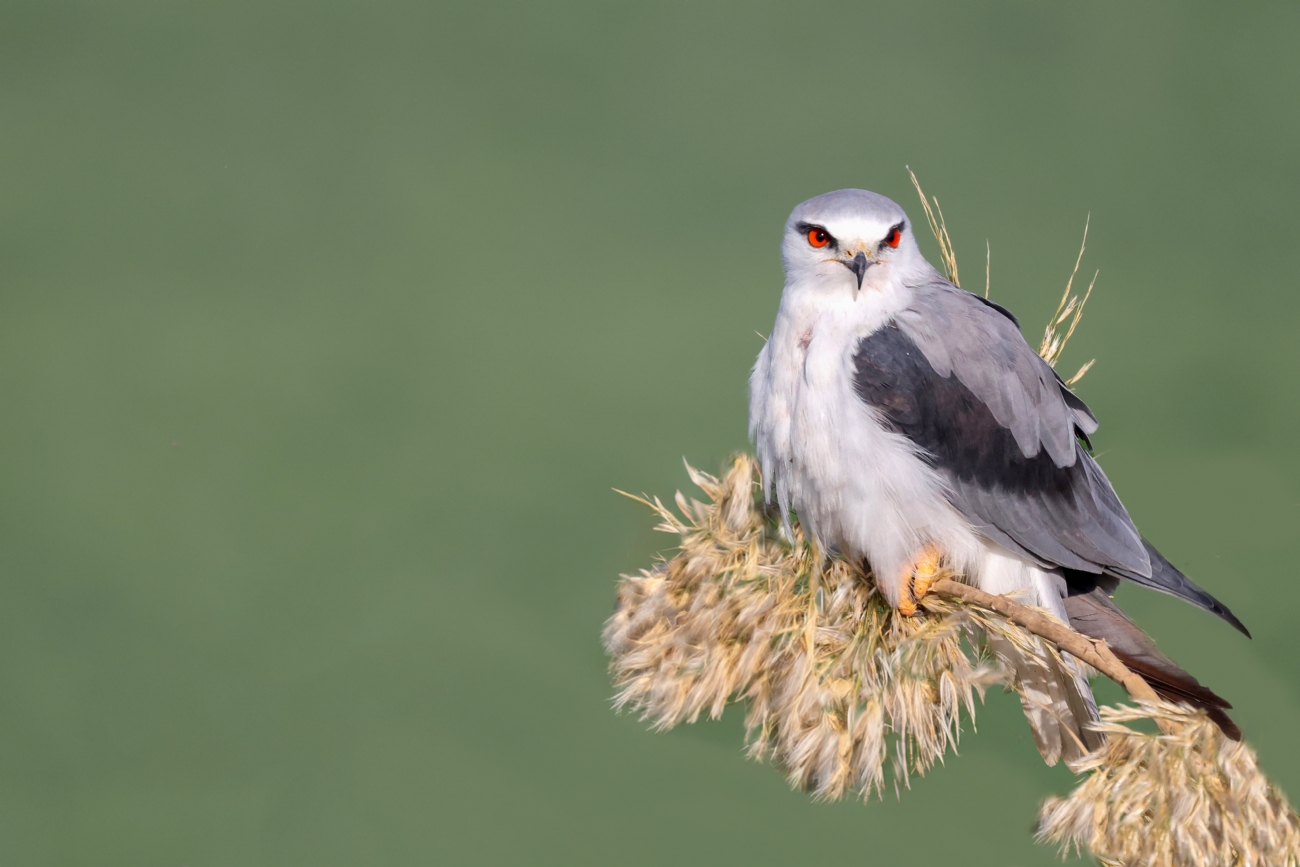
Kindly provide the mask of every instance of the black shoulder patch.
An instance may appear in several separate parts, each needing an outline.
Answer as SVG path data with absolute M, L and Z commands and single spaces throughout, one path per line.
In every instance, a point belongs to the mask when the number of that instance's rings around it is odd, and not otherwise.
M 1044 449 L 1031 458 L 1023 454 L 1012 433 L 997 422 L 990 409 L 954 376 L 942 377 L 936 373 L 920 350 L 895 324 L 890 324 L 861 340 L 856 348 L 854 388 L 859 398 L 880 412 L 889 426 L 922 448 L 936 465 L 959 480 L 987 489 L 1069 498 L 1076 479 L 1083 472 L 1078 460 L 1070 467 L 1058 468 Z

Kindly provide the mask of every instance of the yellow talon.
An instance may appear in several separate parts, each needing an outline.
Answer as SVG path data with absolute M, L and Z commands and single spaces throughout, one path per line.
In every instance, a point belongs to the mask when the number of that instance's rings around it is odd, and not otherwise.
M 932 544 L 927 544 L 916 557 L 911 566 L 904 570 L 898 609 L 904 616 L 912 616 L 916 614 L 919 602 L 926 594 L 932 585 L 940 576 L 942 554 L 938 548 Z

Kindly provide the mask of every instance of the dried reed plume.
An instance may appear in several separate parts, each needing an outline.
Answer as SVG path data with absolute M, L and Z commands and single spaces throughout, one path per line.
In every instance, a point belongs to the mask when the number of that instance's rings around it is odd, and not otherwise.
M 1061 844 L 1062 850 L 1086 848 L 1105 863 L 1127 867 L 1179 867 L 1183 865 L 1221 865 L 1225 867 L 1295 867 L 1300 864 L 1300 821 L 1282 794 L 1258 769 L 1254 752 L 1243 743 L 1231 741 L 1201 712 L 1159 701 L 1142 701 L 1135 707 L 1103 707 L 1099 730 L 1107 734 L 1107 744 L 1085 759 L 1075 771 L 1090 774 L 1068 797 L 1047 799 L 1040 811 L 1038 839 Z M 1124 724 L 1143 719 L 1157 719 L 1169 733 L 1153 734 L 1138 731 Z
M 680 535 L 680 553 L 657 567 L 622 579 L 616 612 L 606 625 L 603 638 L 618 691 L 615 707 L 631 707 L 662 729 L 706 715 L 717 719 L 731 700 L 746 700 L 751 756 L 772 758 L 794 784 L 823 799 L 882 792 L 889 763 L 895 785 L 931 768 L 959 740 L 961 709 L 973 718 L 976 697 L 1002 677 L 997 665 L 972 642 L 987 619 L 982 611 L 935 598 L 924 616 L 899 617 L 860 570 L 840 560 L 817 564 L 796 523 L 793 544 L 783 539 L 778 518 L 760 507 L 756 462 L 741 454 L 721 480 L 689 467 L 691 478 L 711 500 L 707 504 L 677 495 L 680 517 L 656 499 L 637 498 L 655 510 L 661 520 L 658 529 Z

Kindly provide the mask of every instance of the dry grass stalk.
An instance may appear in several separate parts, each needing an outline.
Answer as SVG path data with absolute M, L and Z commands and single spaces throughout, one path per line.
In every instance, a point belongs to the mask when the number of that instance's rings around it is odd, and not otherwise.
M 991 287 L 991 245 L 986 238 L 986 285 L 983 298 L 987 299 L 990 297 Z
M 1090 638 L 1032 607 L 1019 604 L 1005 596 L 997 596 L 949 578 L 943 578 L 932 584 L 931 591 L 997 612 L 1017 625 L 1050 642 L 1056 649 L 1065 651 L 1123 686 L 1133 698 L 1144 700 L 1158 700 L 1158 694 L 1145 680 L 1129 669 L 1110 651 L 1105 642 Z
M 1062 854 L 1085 847 L 1105 863 L 1125 867 L 1185 867 L 1192 864 L 1237 867 L 1296 867 L 1300 864 L 1300 821 L 1282 794 L 1259 770 L 1254 752 L 1245 744 L 1228 740 L 1202 712 L 1159 701 L 1142 701 L 1135 707 L 1103 708 L 1100 729 L 1107 734 L 1107 744 L 1086 759 L 1076 771 L 1090 774 L 1066 799 L 1051 798 L 1041 807 L 1037 837 L 1061 845 Z M 1173 733 L 1153 734 L 1138 731 L 1125 724 L 1144 718 L 1160 722 Z
M 931 202 L 924 193 L 914 172 L 908 167 L 908 173 L 921 201 L 930 228 L 940 248 L 941 261 L 948 279 L 955 285 L 960 286 L 957 262 L 953 246 L 937 197 Z M 987 284 L 985 298 L 987 296 Z
M 1085 220 L 1085 227 L 1079 253 L 1058 306 L 1048 322 L 1038 352 L 1048 363 L 1055 367 L 1081 319 L 1084 307 L 1089 299 L 1099 272 L 1095 272 L 1082 298 L 1072 294 L 1073 281 L 1077 275 L 1085 249 L 1091 215 Z M 1064 381 L 1070 387 L 1079 382 L 1096 361 L 1092 359 L 1086 363 L 1072 376 Z M 1066 330 L 1061 333 L 1062 326 Z

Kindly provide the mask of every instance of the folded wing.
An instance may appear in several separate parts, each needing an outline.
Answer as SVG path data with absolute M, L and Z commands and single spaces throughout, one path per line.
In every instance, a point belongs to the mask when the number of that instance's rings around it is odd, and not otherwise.
M 854 356 L 856 393 L 890 426 L 913 441 L 947 478 L 955 506 L 988 538 L 1045 566 L 1110 575 L 1178 596 L 1221 617 L 1246 632 L 1227 607 L 1185 577 L 1142 538 L 1105 475 L 1084 446 L 1097 426 L 1095 416 L 1023 339 L 1014 320 L 1001 308 L 945 282 L 918 288 L 917 301 L 888 324 L 860 341 Z

